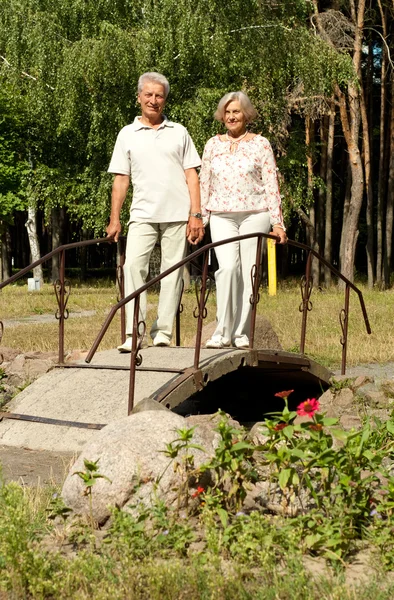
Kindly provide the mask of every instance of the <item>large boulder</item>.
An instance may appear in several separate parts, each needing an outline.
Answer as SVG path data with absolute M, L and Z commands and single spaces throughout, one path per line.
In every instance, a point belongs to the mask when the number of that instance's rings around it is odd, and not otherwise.
M 155 499 L 164 499 L 167 505 L 176 501 L 178 487 L 185 478 L 182 469 L 175 470 L 169 457 L 163 453 L 167 444 L 178 438 L 177 430 L 190 427 L 184 418 L 168 410 L 148 410 L 137 412 L 125 418 L 112 423 L 101 430 L 92 442 L 87 444 L 71 469 L 63 487 L 62 494 L 65 504 L 78 514 L 90 515 L 89 503 L 83 481 L 75 472 L 85 471 L 84 460 L 98 461 L 98 472 L 107 478 L 98 478 L 92 489 L 92 516 L 99 524 L 104 523 L 110 515 L 110 508 L 116 506 L 129 510 L 126 505 L 142 504 L 149 507 Z M 206 452 L 195 448 L 188 451 L 194 456 L 194 463 L 196 467 L 204 463 L 213 452 L 215 437 L 207 428 L 196 426 L 193 436 L 193 443 L 202 447 Z M 196 486 L 202 482 L 192 481 L 191 485 Z M 178 457 L 177 462 L 182 464 L 182 459 Z

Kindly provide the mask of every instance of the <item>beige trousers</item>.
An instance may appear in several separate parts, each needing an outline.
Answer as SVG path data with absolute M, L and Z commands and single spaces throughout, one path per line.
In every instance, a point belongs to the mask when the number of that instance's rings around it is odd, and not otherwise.
M 156 242 L 160 239 L 161 249 L 161 263 L 160 272 L 163 272 L 184 258 L 186 254 L 186 222 L 163 223 L 130 222 L 128 232 L 126 250 L 126 258 L 124 266 L 125 290 L 125 297 L 131 294 L 145 283 L 148 275 L 150 257 Z M 158 309 L 158 315 L 151 328 L 150 334 L 153 340 L 158 334 L 169 340 L 171 339 L 174 320 L 179 302 L 181 290 L 183 269 L 182 268 L 175 271 L 161 281 Z M 131 336 L 133 329 L 134 301 L 126 303 L 126 334 Z M 145 291 L 141 296 L 139 320 L 146 322 L 147 295 Z
M 217 304 L 217 326 L 212 338 L 226 345 L 230 344 L 236 340 L 248 343 L 251 319 L 251 309 L 250 298 L 252 290 L 251 270 L 256 261 L 257 238 L 251 238 L 246 240 L 223 245 L 214 249 L 220 268 L 215 272 Z M 270 216 L 268 212 L 230 212 L 222 213 L 212 212 L 210 218 L 211 237 L 213 242 L 257 232 L 269 233 L 270 229 Z

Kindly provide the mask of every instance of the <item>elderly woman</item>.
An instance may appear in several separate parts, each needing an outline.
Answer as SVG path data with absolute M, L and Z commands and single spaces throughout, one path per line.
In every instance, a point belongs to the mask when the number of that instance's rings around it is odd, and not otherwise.
M 249 132 L 247 127 L 258 115 L 245 92 L 237 91 L 225 95 L 219 102 L 215 118 L 223 123 L 228 131 L 223 135 L 219 134 L 210 139 L 205 146 L 200 175 L 201 203 L 204 215 L 210 214 L 211 241 L 216 242 L 229 238 L 257 232 L 269 233 L 270 229 L 279 239 L 279 243 L 284 244 L 287 240 L 283 221 L 274 155 L 269 141 L 260 135 Z M 250 296 L 252 292 L 251 271 L 256 259 L 257 237 L 220 246 L 215 249 L 219 267 L 215 274 L 217 295 L 217 327 L 212 337 L 206 344 L 206 348 L 221 348 L 233 345 L 238 348 L 249 347 L 251 312 Z

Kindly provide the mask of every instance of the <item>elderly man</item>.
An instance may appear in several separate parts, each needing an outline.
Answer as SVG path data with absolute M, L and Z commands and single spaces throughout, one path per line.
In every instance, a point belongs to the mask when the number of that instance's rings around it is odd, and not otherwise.
M 202 240 L 204 230 L 201 215 L 199 184 L 196 168 L 200 166 L 200 159 L 186 129 L 181 125 L 168 120 L 163 111 L 169 91 L 169 83 L 162 74 L 149 72 L 142 75 L 138 82 L 138 101 L 141 106 L 141 116 L 135 118 L 133 123 L 124 127 L 118 135 L 108 171 L 115 174 L 112 190 L 112 201 L 110 221 L 106 233 L 117 241 L 121 231 L 120 214 L 131 180 L 133 190 L 126 249 L 126 259 L 124 267 L 125 295 L 129 295 L 145 283 L 149 268 L 150 255 L 158 239 L 161 243 L 161 273 L 183 259 L 186 253 L 187 240 L 194 245 Z M 150 332 L 154 346 L 168 346 L 171 340 L 173 324 L 181 291 L 182 268 L 162 280 L 159 301 L 157 318 L 153 324 Z M 130 352 L 132 344 L 133 316 L 133 301 L 126 304 L 126 342 L 117 348 L 121 352 Z M 145 321 L 146 313 L 146 292 L 141 298 L 139 319 Z

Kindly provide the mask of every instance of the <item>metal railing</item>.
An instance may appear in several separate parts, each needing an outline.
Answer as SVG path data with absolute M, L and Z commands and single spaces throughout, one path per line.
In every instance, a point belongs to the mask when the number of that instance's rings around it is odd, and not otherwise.
M 85 360 L 86 365 L 65 365 L 64 360 L 64 323 L 68 316 L 67 304 L 71 287 L 70 282 L 65 279 L 65 254 L 67 250 L 97 244 L 114 242 L 111 238 L 103 238 L 64 245 L 52 251 L 0 284 L 0 290 L 24 276 L 37 266 L 51 259 L 54 255 L 59 254 L 59 278 L 54 284 L 58 308 L 55 315 L 59 322 L 59 365 L 90 368 L 125 368 L 100 365 L 89 365 L 117 311 L 121 309 L 121 341 L 125 341 L 125 305 L 134 299 L 132 347 L 130 358 L 130 374 L 128 408 L 129 415 L 134 404 L 136 370 L 160 370 L 182 374 L 186 377 L 193 375 L 198 389 L 204 386 L 200 369 L 199 371 L 203 322 L 207 315 L 206 305 L 210 291 L 212 278 L 208 272 L 210 251 L 219 246 L 252 238 L 257 238 L 256 258 L 250 273 L 252 286 L 250 301 L 252 306 L 249 350 L 253 352 L 257 305 L 260 299 L 259 290 L 261 279 L 262 246 L 264 238 L 277 240 L 276 236 L 262 233 L 255 233 L 236 237 L 205 245 L 183 259 L 159 275 L 153 278 L 127 297 L 122 297 L 124 293 L 123 274 L 124 252 L 121 252 L 121 260 L 117 270 L 117 277 L 121 298 L 111 309 Z M 141 294 L 159 282 L 169 274 L 189 263 L 195 264 L 199 256 L 203 256 L 201 272 L 201 276 L 196 283 L 197 306 L 193 314 L 197 320 L 197 330 L 193 366 L 186 370 L 145 368 L 141 366 L 142 362 L 141 347 L 146 328 L 145 322 L 138 320 Z M 301 249 L 307 253 L 305 274 L 301 280 L 301 294 L 302 298 L 299 309 L 302 314 L 300 353 L 304 355 L 307 326 L 307 316 L 313 307 L 310 297 L 312 292 L 311 264 L 313 256 L 345 284 L 345 294 L 344 307 L 340 312 L 339 317 L 342 333 L 340 340 L 342 347 L 341 373 L 345 375 L 347 351 L 350 289 L 358 295 L 367 333 L 371 332 L 362 292 L 350 281 L 313 249 L 306 245 L 289 239 L 288 244 Z M 176 345 L 180 346 L 180 314 L 182 307 L 180 298 L 176 320 Z M 0 344 L 3 332 L 3 324 L 0 320 Z

